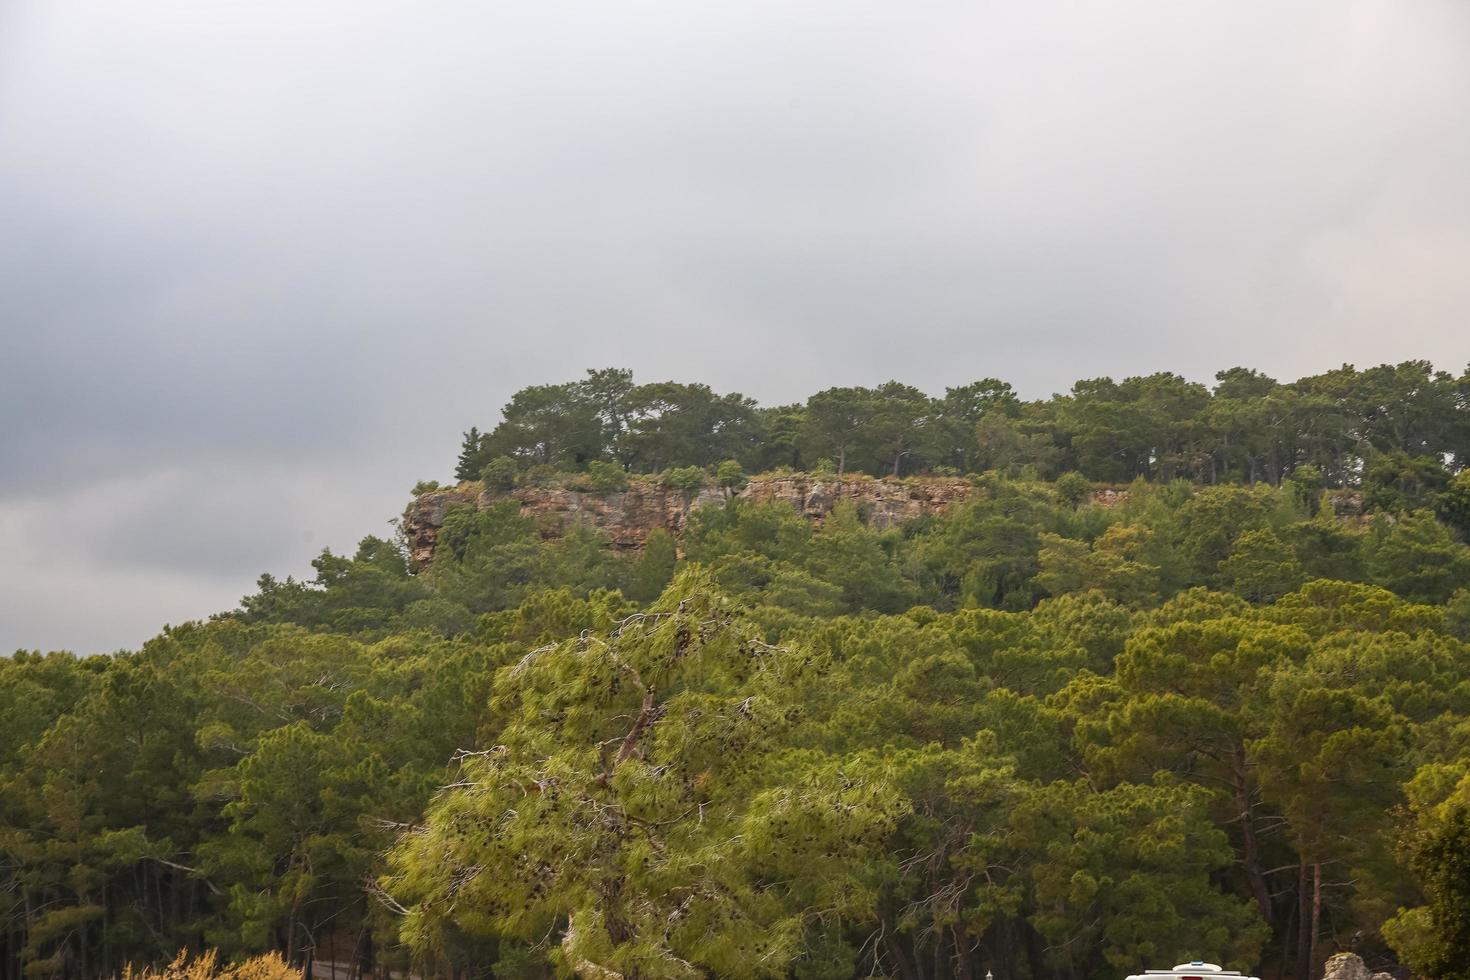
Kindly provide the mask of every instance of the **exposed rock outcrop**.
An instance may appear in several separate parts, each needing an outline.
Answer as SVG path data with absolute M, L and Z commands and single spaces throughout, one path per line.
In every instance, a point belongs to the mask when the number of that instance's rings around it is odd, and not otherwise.
M 732 494 L 709 486 L 691 493 L 664 487 L 651 480 L 632 478 L 624 491 L 603 493 L 554 487 L 525 487 L 506 492 L 486 492 L 475 483 L 421 494 L 408 506 L 401 523 L 415 568 L 431 562 L 445 516 L 455 504 L 483 509 L 500 500 L 518 500 L 521 514 L 535 520 L 544 538 L 558 538 L 579 521 L 606 535 L 613 548 L 640 549 L 652 531 L 659 528 L 677 536 L 683 531 L 692 512 L 703 506 L 725 506 Z M 733 496 L 756 502 L 783 502 L 815 522 L 821 522 L 842 500 L 856 503 L 868 524 L 883 530 L 922 516 L 941 513 L 970 497 L 975 488 L 966 480 L 892 481 L 795 475 L 754 479 Z
M 1333 516 L 1345 520 L 1356 520 L 1360 521 L 1364 518 L 1366 511 L 1365 496 L 1361 490 L 1337 489 L 1328 492 L 1328 500 Z
M 545 539 L 559 537 L 576 523 L 585 523 L 606 535 L 613 547 L 620 549 L 641 549 L 649 533 L 659 528 L 676 535 L 682 532 L 692 511 L 707 505 L 723 506 L 728 498 L 722 491 L 709 487 L 690 493 L 663 487 L 651 481 L 630 480 L 627 490 L 611 493 L 600 493 L 559 488 L 520 488 L 505 494 L 482 494 L 481 507 L 498 499 L 519 500 L 522 515 L 534 519 Z
M 753 478 L 737 493 L 708 486 L 692 492 L 666 487 L 649 477 L 629 477 L 627 488 L 617 492 L 599 492 L 554 486 L 522 487 L 506 492 L 488 492 L 478 482 L 420 494 L 408 507 L 400 524 L 408 542 L 414 568 L 431 562 L 445 515 L 454 504 L 482 509 L 502 500 L 517 500 L 522 515 L 535 520 L 544 538 L 558 538 L 579 522 L 605 535 L 613 547 L 624 550 L 641 549 L 652 530 L 661 529 L 677 536 L 683 532 L 693 511 L 705 506 L 723 507 L 730 499 L 784 503 L 818 524 L 843 500 L 855 503 L 867 524 L 881 531 L 927 515 L 939 515 L 981 492 L 970 481 L 958 478 L 892 480 L 793 474 Z M 1363 522 L 1363 495 L 1357 490 L 1336 490 L 1329 493 L 1330 512 L 1340 520 Z M 1101 507 L 1119 507 L 1129 500 L 1130 489 L 1102 487 L 1092 490 L 1090 502 Z
M 1396 980 L 1391 973 L 1373 973 L 1358 954 L 1348 952 L 1334 954 L 1328 958 L 1324 966 L 1323 980 Z
M 400 526 L 410 550 L 410 562 L 416 568 L 432 560 L 440 529 L 450 508 L 454 505 L 477 506 L 480 495 L 475 489 L 459 487 L 431 491 L 417 495 L 407 508 L 400 522 Z
M 969 498 L 975 488 L 967 481 L 953 479 L 928 482 L 825 478 L 806 474 L 753 480 L 737 495 L 742 499 L 758 502 L 785 502 L 807 517 L 820 522 L 841 501 L 852 501 L 858 505 L 867 523 L 880 530 L 887 529 L 918 517 L 943 513 L 952 506 Z

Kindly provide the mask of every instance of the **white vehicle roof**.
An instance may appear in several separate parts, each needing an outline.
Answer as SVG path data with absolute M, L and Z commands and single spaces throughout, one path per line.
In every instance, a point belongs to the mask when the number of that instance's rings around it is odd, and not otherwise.
M 1141 974 L 1130 975 L 1126 980 L 1181 980 L 1188 980 L 1188 978 L 1199 978 L 1199 980 L 1211 980 L 1211 978 L 1241 978 L 1241 980 L 1259 980 L 1254 977 L 1244 977 L 1237 971 L 1224 971 L 1220 966 L 1202 961 L 1193 961 L 1178 965 L 1169 970 L 1157 969 L 1146 970 Z

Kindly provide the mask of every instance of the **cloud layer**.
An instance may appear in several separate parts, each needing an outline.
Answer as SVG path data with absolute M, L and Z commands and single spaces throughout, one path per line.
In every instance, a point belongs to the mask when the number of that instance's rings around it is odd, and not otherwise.
M 108 650 L 137 644 L 162 625 L 229 607 L 262 570 L 300 573 L 322 544 L 346 550 L 398 510 L 415 478 L 445 475 L 463 427 L 488 424 L 513 389 L 610 363 L 784 402 L 828 385 L 900 378 L 930 390 L 994 374 L 1039 397 L 1082 377 L 1173 369 L 1202 380 L 1240 362 L 1289 378 L 1340 364 L 1427 357 L 1454 371 L 1470 360 L 1470 58 L 1470 10 L 1460 0 L 1093 4 L 687 3 L 286 2 L 282 0 L 23 0 L 0 7 L 0 541 L 0 646 Z

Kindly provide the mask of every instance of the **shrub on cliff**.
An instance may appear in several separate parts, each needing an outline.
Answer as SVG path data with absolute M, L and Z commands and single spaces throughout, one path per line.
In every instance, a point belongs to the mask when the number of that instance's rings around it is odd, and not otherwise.
M 626 471 L 617 463 L 595 460 L 588 463 L 586 471 L 578 481 L 579 487 L 597 493 L 615 493 L 627 490 L 628 478 Z
M 479 475 L 487 490 L 504 492 L 514 488 L 518 468 L 514 460 L 505 456 L 500 456 L 492 460 L 483 467 Z
M 693 493 L 703 487 L 708 477 L 707 473 L 700 467 L 691 466 L 666 470 L 660 476 L 660 482 L 664 487 L 681 491 L 685 493 Z
M 569 475 L 553 464 L 539 464 L 529 467 L 521 476 L 522 486 L 545 487 L 561 486 Z
M 737 460 L 725 460 L 719 464 L 716 470 L 716 483 L 720 488 L 732 490 L 737 489 L 747 482 L 743 468 Z

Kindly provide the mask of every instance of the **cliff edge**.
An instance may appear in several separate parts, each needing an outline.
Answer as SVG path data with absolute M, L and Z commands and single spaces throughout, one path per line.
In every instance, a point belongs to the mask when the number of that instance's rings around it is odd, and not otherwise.
M 615 549 L 640 549 L 651 532 L 657 528 L 678 536 L 695 510 L 705 506 L 723 507 L 730 499 L 783 503 L 817 523 L 842 501 L 856 502 L 869 525 L 882 530 L 925 515 L 940 514 L 969 497 L 976 488 L 963 479 L 906 480 L 900 481 L 795 474 L 752 478 L 738 492 L 707 486 L 691 492 L 667 487 L 651 479 L 630 477 L 626 490 L 606 493 L 560 487 L 523 487 L 501 492 L 485 490 L 477 482 L 423 493 L 410 502 L 401 522 L 414 568 L 432 562 L 438 534 L 450 509 L 457 504 L 482 509 L 502 500 L 518 500 L 522 514 L 535 520 L 544 538 L 558 538 L 579 521 L 604 534 Z

